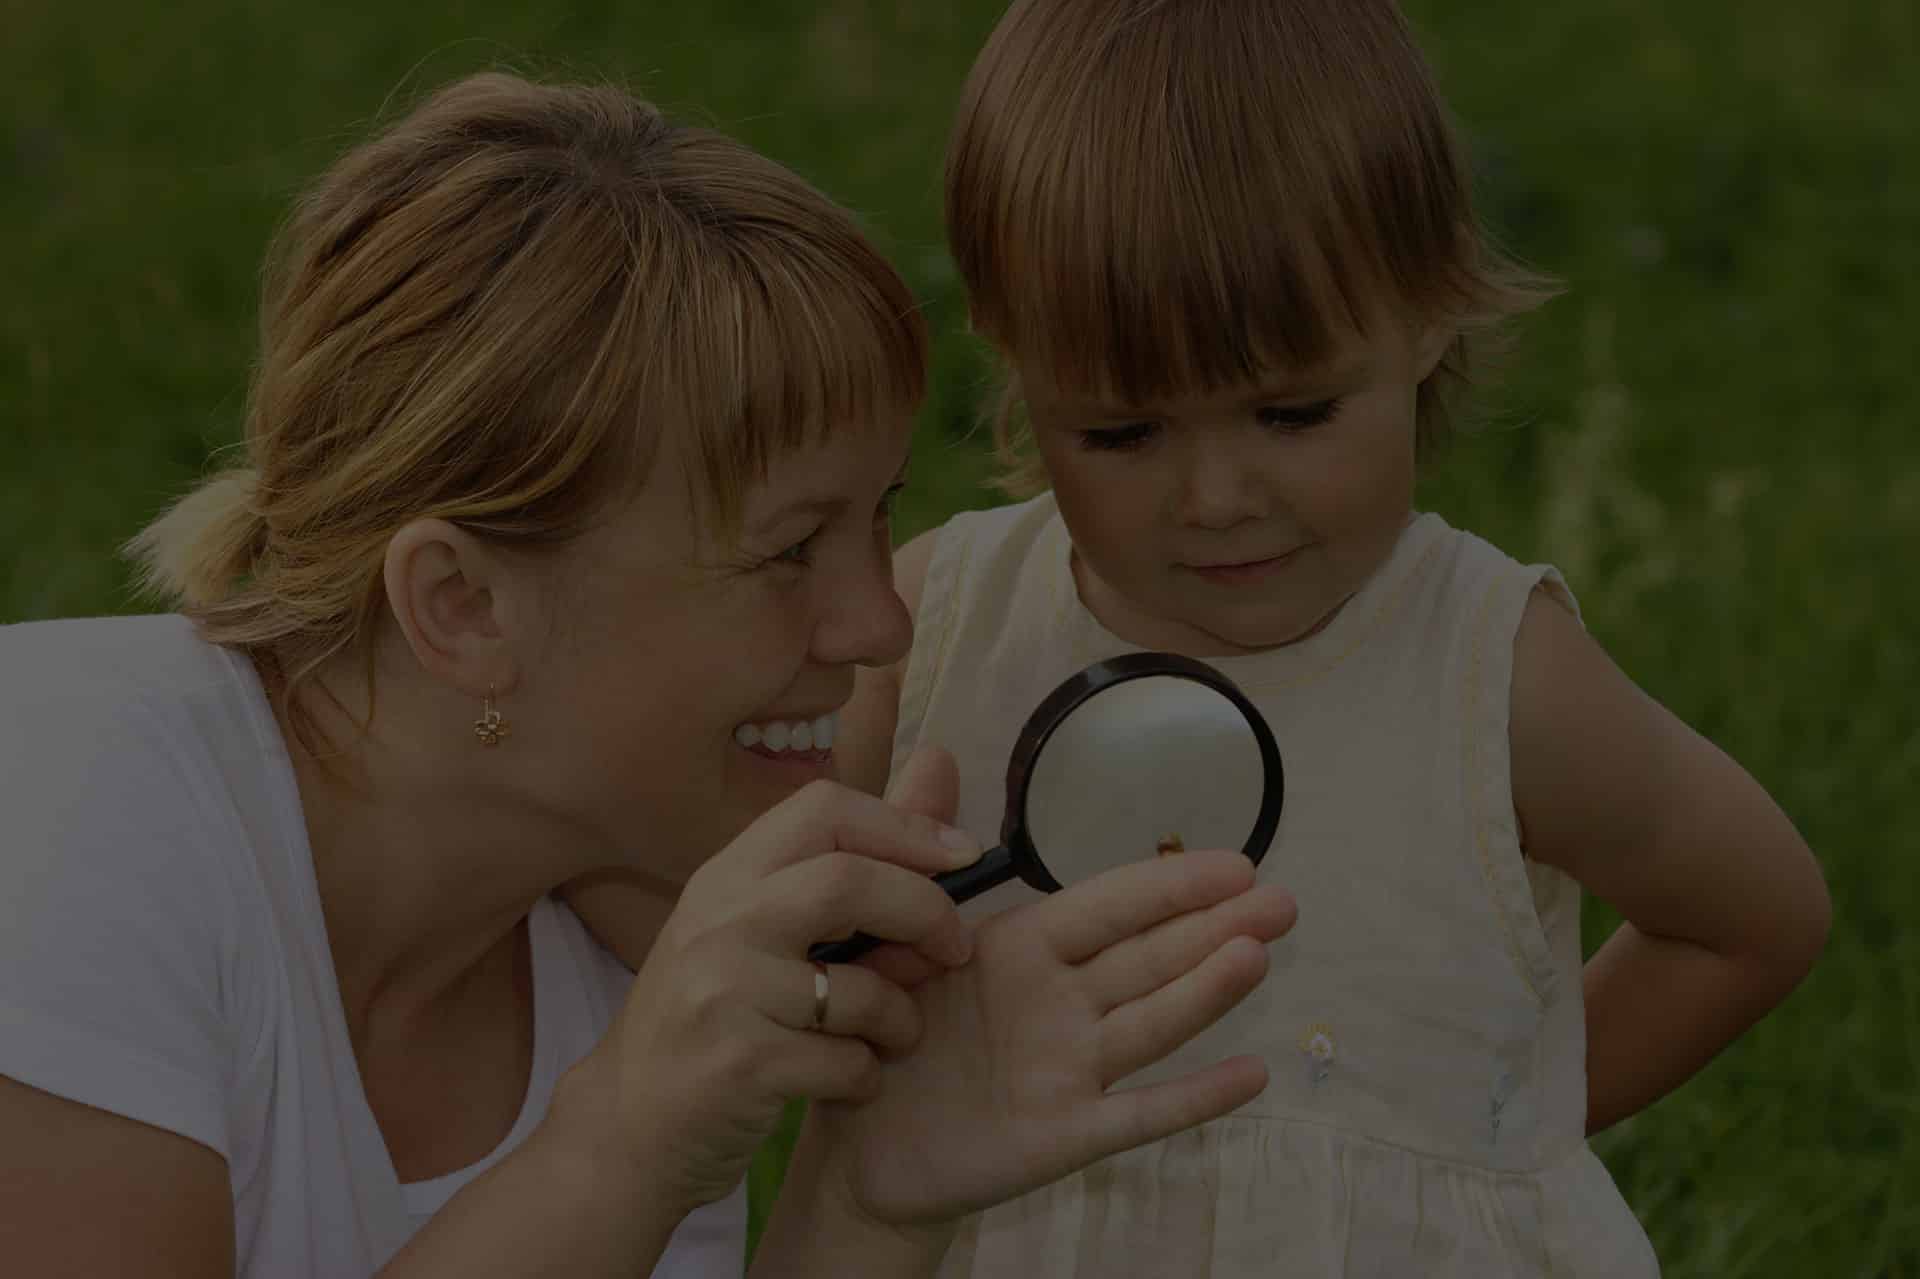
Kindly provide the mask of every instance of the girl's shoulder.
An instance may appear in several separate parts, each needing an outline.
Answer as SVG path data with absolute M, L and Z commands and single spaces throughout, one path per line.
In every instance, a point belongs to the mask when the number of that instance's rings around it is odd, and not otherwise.
M 1473 531 L 1451 525 L 1437 513 L 1423 513 L 1409 525 L 1402 552 L 1412 569 L 1409 582 L 1428 617 L 1428 635 L 1436 633 L 1431 624 L 1450 620 L 1467 627 L 1489 622 L 1488 613 L 1509 614 L 1515 628 L 1528 598 L 1538 590 L 1551 595 L 1579 618 L 1579 603 L 1559 569 L 1551 563 L 1524 561 Z

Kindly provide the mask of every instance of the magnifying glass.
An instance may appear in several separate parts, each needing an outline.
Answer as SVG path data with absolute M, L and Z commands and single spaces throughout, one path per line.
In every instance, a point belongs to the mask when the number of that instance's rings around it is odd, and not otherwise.
M 1129 862 L 1196 849 L 1238 847 L 1258 865 L 1276 833 L 1284 796 L 1284 770 L 1276 741 L 1264 717 L 1229 678 L 1206 663 L 1168 653 L 1142 652 L 1095 663 L 1060 684 L 1033 712 L 1015 743 L 1007 771 L 1001 843 L 972 865 L 934 877 L 958 905 L 1014 878 L 1048 894 Z M 881 943 L 869 935 L 859 934 L 810 948 L 809 959 L 827 963 L 848 963 Z

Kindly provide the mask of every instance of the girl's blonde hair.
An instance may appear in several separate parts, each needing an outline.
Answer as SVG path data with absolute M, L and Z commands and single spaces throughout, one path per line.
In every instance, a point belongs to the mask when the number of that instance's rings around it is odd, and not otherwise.
M 436 516 L 503 544 L 531 549 L 562 544 L 635 489 L 667 431 L 687 433 L 691 486 L 719 530 L 735 531 L 743 492 L 778 455 L 848 423 L 876 423 L 912 413 L 923 393 L 927 338 L 910 291 L 841 209 L 786 169 L 715 132 L 676 125 L 624 90 L 601 86 L 546 86 L 492 72 L 453 84 L 337 163 L 296 207 L 269 263 L 262 310 L 261 351 L 244 426 L 244 460 L 197 487 L 128 543 L 145 585 L 191 616 L 207 639 L 251 652 L 274 675 L 304 740 L 314 743 L 292 693 L 326 661 L 363 643 L 385 612 L 381 567 L 388 540 L 409 520 Z
M 970 71 L 945 169 L 949 245 L 968 290 L 973 328 L 1004 356 L 1046 370 L 1058 384 L 1136 404 L 1242 384 L 1278 369 L 1312 369 L 1346 333 L 1362 333 L 1381 304 L 1397 319 L 1447 323 L 1460 333 L 1418 395 L 1420 443 L 1429 449 L 1446 434 L 1449 393 L 1464 383 L 1497 323 L 1550 297 L 1552 282 L 1523 270 L 1493 248 L 1472 212 L 1468 175 L 1429 70 L 1396 6 L 1376 0 L 1014 0 Z M 1045 478 L 1029 446 L 1017 387 L 1010 378 L 993 419 L 1006 489 L 1021 496 L 1045 489 Z

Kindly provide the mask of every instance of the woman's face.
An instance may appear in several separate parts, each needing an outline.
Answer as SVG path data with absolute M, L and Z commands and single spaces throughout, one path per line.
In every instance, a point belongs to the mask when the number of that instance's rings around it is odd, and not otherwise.
M 641 493 L 620 513 L 569 548 L 549 596 L 552 638 L 528 668 L 516 697 L 528 714 L 515 724 L 512 748 L 543 752 L 542 798 L 608 842 L 620 864 L 677 885 L 762 813 L 809 781 L 829 775 L 837 712 L 852 694 L 856 666 L 892 663 L 907 653 L 912 621 L 893 587 L 889 509 L 905 468 L 910 424 L 838 432 L 828 442 L 774 459 L 766 481 L 748 491 L 738 538 L 725 540 L 704 530 L 681 460 L 663 448 Z

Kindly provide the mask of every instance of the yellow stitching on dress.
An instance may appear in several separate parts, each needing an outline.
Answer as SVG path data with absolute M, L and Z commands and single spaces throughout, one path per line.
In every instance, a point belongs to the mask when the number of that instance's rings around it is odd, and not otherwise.
M 959 557 L 948 572 L 949 579 L 942 603 L 943 613 L 937 639 L 920 682 L 924 691 L 910 721 L 915 725 L 916 743 L 925 726 L 939 677 L 944 665 L 944 658 L 961 611 L 959 597 L 963 592 L 966 580 L 965 573 L 977 540 L 972 529 L 965 529 L 959 552 Z M 895 750 L 900 740 L 896 725 Z M 922 605 L 926 602 L 923 585 Z M 949 523 L 949 530 L 959 532 Z M 941 548 L 936 546 L 936 557 Z
M 1488 771 L 1484 767 L 1479 731 L 1484 693 L 1484 651 L 1491 613 L 1502 584 L 1497 579 L 1488 588 L 1476 613 L 1472 636 L 1472 652 L 1466 678 L 1468 711 L 1463 762 L 1467 772 L 1471 811 L 1470 815 L 1483 881 L 1501 921 L 1504 940 L 1518 972 L 1536 1002 L 1544 1008 L 1548 1001 L 1525 955 L 1511 907 L 1501 890 L 1493 865 L 1488 830 L 1493 805 L 1486 791 L 1492 784 Z
M 1302 687 L 1325 677 L 1357 652 L 1371 639 L 1390 615 L 1401 610 L 1442 547 L 1444 539 L 1436 537 L 1387 598 L 1382 600 L 1372 615 L 1356 629 L 1350 643 L 1340 652 L 1329 656 L 1316 668 L 1289 679 L 1251 679 L 1239 681 L 1244 689 L 1278 690 Z

